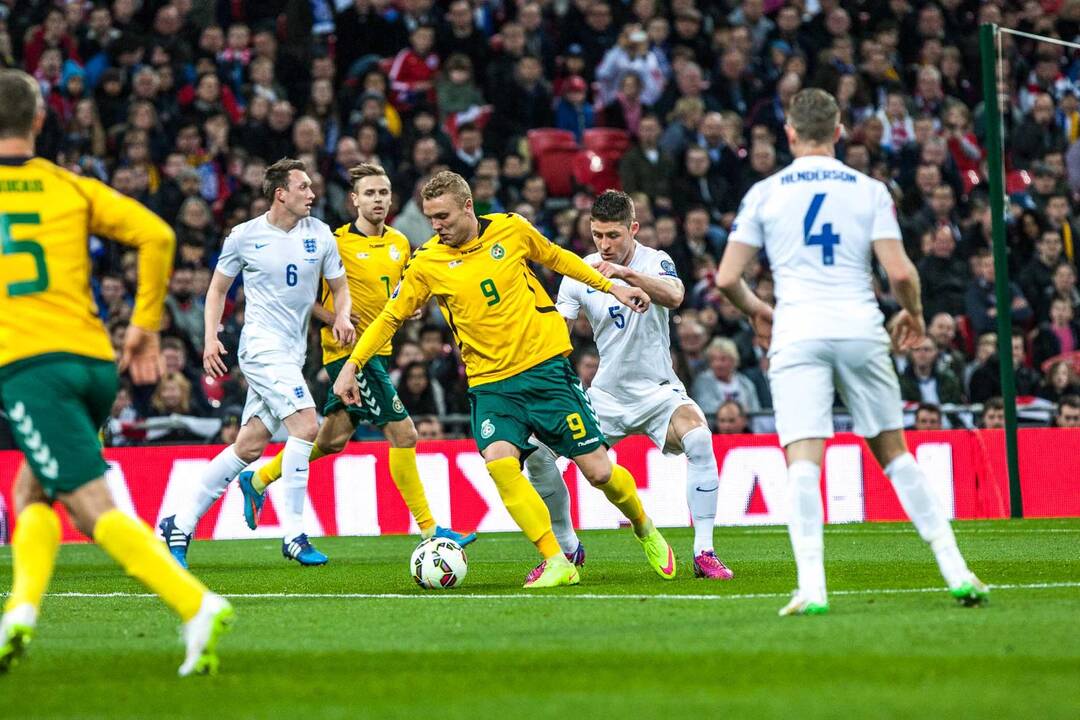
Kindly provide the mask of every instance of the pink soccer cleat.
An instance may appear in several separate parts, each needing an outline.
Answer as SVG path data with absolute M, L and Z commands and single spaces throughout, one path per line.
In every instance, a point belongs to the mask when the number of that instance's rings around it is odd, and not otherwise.
M 694 559 L 693 564 L 695 577 L 716 580 L 731 580 L 735 574 L 719 560 L 714 551 L 708 550 L 697 555 Z

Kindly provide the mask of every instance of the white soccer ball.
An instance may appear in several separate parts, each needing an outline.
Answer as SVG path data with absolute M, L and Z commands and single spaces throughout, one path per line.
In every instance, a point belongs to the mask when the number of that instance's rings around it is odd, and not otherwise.
M 461 584 L 467 573 L 468 561 L 465 553 L 459 544 L 450 539 L 440 538 L 429 538 L 421 542 L 413 552 L 410 563 L 411 575 L 419 586 L 426 589 L 446 589 L 455 587 Z

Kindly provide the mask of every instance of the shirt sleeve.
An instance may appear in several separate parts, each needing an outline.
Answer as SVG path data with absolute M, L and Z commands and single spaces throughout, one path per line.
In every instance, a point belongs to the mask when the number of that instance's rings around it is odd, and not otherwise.
M 175 233 L 163 220 L 136 200 L 123 195 L 97 180 L 77 177 L 76 182 L 89 200 L 89 232 L 138 248 L 138 283 L 131 323 L 141 328 L 155 332 L 160 329 L 165 299 L 172 270 L 175 248 Z
M 871 241 L 890 239 L 898 240 L 902 239 L 901 231 L 897 219 L 897 211 L 892 198 L 884 184 L 879 181 L 875 181 L 876 196 L 875 201 L 875 209 L 871 237 Z
M 526 245 L 526 254 L 529 259 L 602 292 L 608 292 L 613 283 L 587 264 L 577 255 L 558 246 L 546 238 L 524 218 L 514 215 L 518 225 L 518 229 Z
M 362 367 L 382 348 L 390 341 L 397 330 L 406 320 L 430 298 L 430 289 L 419 271 L 413 263 L 406 267 L 406 271 L 390 299 L 379 314 L 364 331 L 356 343 L 349 360 Z
M 580 297 L 577 291 L 582 286 L 577 281 L 564 277 L 560 284 L 556 305 L 558 312 L 565 318 L 573 320 L 578 317 L 581 307 Z
M 327 249 L 323 256 L 322 269 L 322 273 L 323 277 L 329 280 L 333 280 L 343 276 L 346 274 L 344 266 L 338 250 L 336 239 L 333 235 L 329 228 L 324 226 L 324 234 L 327 240 Z
M 653 257 L 650 267 L 652 274 L 662 277 L 680 280 L 674 262 L 666 252 L 662 251 L 658 251 Z
M 233 229 L 225 239 L 215 268 L 215 272 L 219 272 L 229 277 L 235 278 L 243 271 L 243 261 L 240 252 L 240 234 L 237 229 Z
M 731 228 L 728 240 L 760 248 L 764 247 L 764 230 L 759 218 L 758 205 L 760 184 L 755 184 L 743 199 Z

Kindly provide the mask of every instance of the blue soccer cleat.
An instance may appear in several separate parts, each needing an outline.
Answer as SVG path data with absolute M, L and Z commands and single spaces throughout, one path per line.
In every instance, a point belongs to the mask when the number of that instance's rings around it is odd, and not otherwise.
M 243 494 L 244 501 L 243 505 L 244 517 L 247 525 L 252 531 L 257 528 L 262 507 L 265 501 L 265 495 L 254 488 L 252 482 L 254 471 L 244 471 L 239 474 L 238 479 L 239 486 Z
M 306 534 L 301 534 L 288 543 L 283 541 L 282 546 L 282 555 L 287 559 L 296 560 L 301 566 L 319 566 L 328 563 L 328 557 L 314 548 L 309 541 Z
M 444 528 L 437 525 L 433 537 L 435 538 L 448 539 L 456 542 L 459 546 L 464 547 L 476 541 L 477 537 L 476 533 L 474 532 L 467 535 L 463 535 L 449 528 Z
M 567 560 L 571 562 L 574 566 L 580 567 L 584 566 L 586 554 L 583 544 L 579 541 L 578 545 L 574 552 L 564 554 Z
M 186 557 L 192 538 L 192 534 L 186 534 L 177 528 L 175 521 L 175 514 L 162 519 L 158 526 L 170 553 L 182 568 L 187 569 L 188 565 Z

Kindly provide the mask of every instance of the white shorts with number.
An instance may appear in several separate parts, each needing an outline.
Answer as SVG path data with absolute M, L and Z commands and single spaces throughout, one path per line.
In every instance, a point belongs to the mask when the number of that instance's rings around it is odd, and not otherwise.
M 630 390 L 617 396 L 595 387 L 590 387 L 587 392 L 598 420 L 600 428 L 611 446 L 620 440 L 631 435 L 647 435 L 657 447 L 664 451 L 668 428 L 672 416 L 679 407 L 689 405 L 698 408 L 681 384 L 672 383 L 664 385 L 657 385 Z
M 771 356 L 768 375 L 773 399 L 776 427 L 781 446 L 803 439 L 834 437 L 832 411 L 834 391 L 838 392 L 852 416 L 854 433 L 871 439 L 884 431 L 903 429 L 902 405 L 898 379 L 890 357 L 888 344 L 877 340 L 809 340 L 792 343 L 776 350 Z
M 253 417 L 258 417 L 272 434 L 276 432 L 283 419 L 302 410 L 316 406 L 304 379 L 301 366 L 286 359 L 268 363 L 240 357 L 240 367 L 249 385 L 241 422 L 243 426 Z

